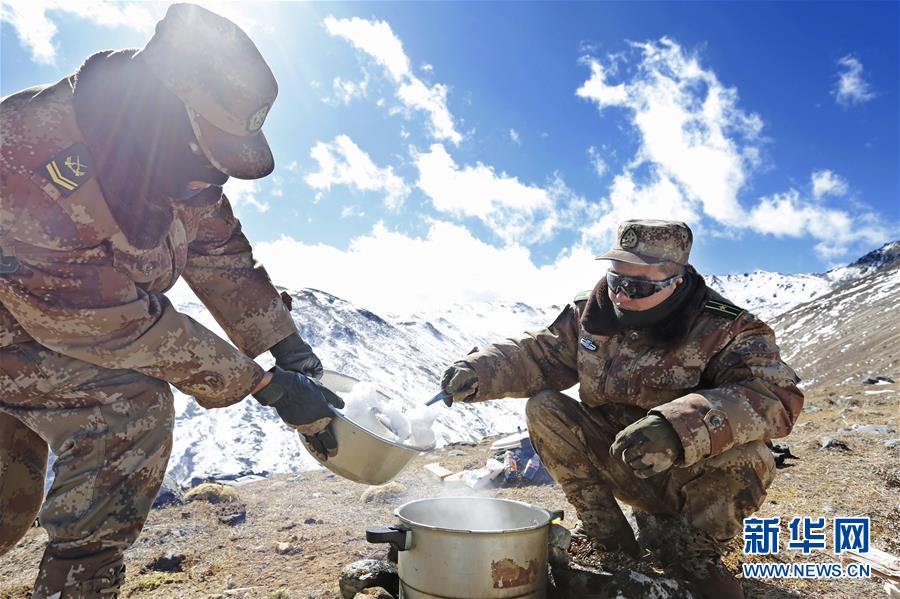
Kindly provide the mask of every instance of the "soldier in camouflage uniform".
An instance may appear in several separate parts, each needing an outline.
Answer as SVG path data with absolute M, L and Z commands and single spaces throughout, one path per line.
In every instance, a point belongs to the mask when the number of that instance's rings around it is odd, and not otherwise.
M 3 99 L 0 105 L 0 361 L 0 556 L 14 546 L 37 516 L 50 537 L 32 597 L 81 598 L 114 596 L 124 577 L 123 554 L 139 534 L 164 475 L 172 443 L 173 403 L 170 383 L 209 409 L 235 404 L 251 393 L 307 438 L 313 449 L 327 456 L 336 446 L 326 427 L 339 400 L 305 376 L 322 376 L 321 362 L 300 337 L 287 304 L 258 265 L 221 186 L 229 176 L 253 180 L 271 173 L 274 158 L 260 129 L 277 93 L 276 80 L 251 40 L 233 23 L 200 7 L 172 5 L 144 49 L 101 52 L 90 57 L 76 73 L 54 84 L 27 89 Z M 164 294 L 181 275 L 207 306 L 235 347 L 174 308 Z M 56 456 L 55 479 L 45 499 L 42 494 L 49 446 Z M 252 359 L 269 349 L 277 365 L 266 373 Z
M 526 410 L 529 431 L 536 450 L 578 513 L 582 531 L 605 549 L 639 550 L 634 535 L 616 500 L 634 506 L 642 542 L 669 564 L 679 567 L 700 593 L 709 597 L 744 597 L 740 585 L 720 562 L 720 543 L 741 531 L 743 518 L 760 508 L 776 469 L 766 442 L 789 433 L 804 403 L 795 373 L 781 360 L 773 332 L 764 322 L 715 293 L 688 262 L 693 235 L 685 223 L 634 219 L 620 224 L 617 247 L 598 258 L 611 260 L 611 269 L 593 290 L 566 307 L 548 328 L 492 345 L 457 362 L 444 375 L 442 386 L 447 403 L 480 401 L 504 397 L 529 397 Z M 578 383 L 580 402 L 560 392 Z

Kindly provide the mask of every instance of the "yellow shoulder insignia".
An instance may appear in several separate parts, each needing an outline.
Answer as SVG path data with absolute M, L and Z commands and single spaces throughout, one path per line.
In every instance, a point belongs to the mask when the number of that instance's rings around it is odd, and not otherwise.
M 38 168 L 37 173 L 49 181 L 66 197 L 75 192 L 79 187 L 93 176 L 94 172 L 93 163 L 87 146 L 82 143 L 77 143 L 63 150 L 49 161 Z
M 712 299 L 708 299 L 704 305 L 704 309 L 733 320 L 737 318 L 744 310 L 732 304 Z

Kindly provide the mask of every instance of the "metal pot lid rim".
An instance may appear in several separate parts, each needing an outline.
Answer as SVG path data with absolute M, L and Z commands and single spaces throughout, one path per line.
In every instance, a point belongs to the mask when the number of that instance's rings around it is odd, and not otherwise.
M 549 525 L 552 521 L 551 511 L 520 501 L 498 498 L 458 496 L 453 497 L 426 498 L 408 502 L 395 509 L 394 514 L 403 523 L 428 530 L 464 534 L 511 534 L 532 531 Z M 425 501 L 444 500 L 447 499 L 483 499 L 500 502 L 517 504 L 542 513 L 546 516 L 546 522 L 523 527 L 507 529 L 479 530 L 441 527 L 417 522 L 400 514 L 401 510 L 411 504 Z

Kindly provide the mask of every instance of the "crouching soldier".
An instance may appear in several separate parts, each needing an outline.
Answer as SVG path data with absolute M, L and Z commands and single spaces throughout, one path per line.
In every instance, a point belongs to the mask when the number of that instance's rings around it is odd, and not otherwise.
M 208 408 L 233 405 L 251 394 L 307 437 L 315 450 L 328 455 L 336 446 L 326 427 L 332 416 L 329 404 L 341 404 L 304 376 L 322 375 L 322 364 L 298 333 L 290 311 L 253 255 L 221 187 L 229 176 L 254 180 L 273 170 L 272 153 L 260 129 L 277 92 L 275 79 L 253 42 L 233 23 L 195 5 L 172 5 L 144 50 L 105 51 L 91 56 L 77 72 L 55 84 L 27 89 L 3 99 L 0 109 L 0 423 L 0 556 L 16 544 L 38 514 L 49 537 L 32 598 L 74 599 L 115 596 L 123 578 L 123 553 L 138 537 L 165 472 L 171 448 L 174 410 L 170 383 Z M 182 275 L 237 347 L 177 311 L 163 294 Z M 48 447 L 56 454 L 54 483 L 43 498 Z M 278 366 L 266 373 L 251 358 L 269 350 Z
M 721 543 L 742 531 L 742 520 L 760 508 L 776 470 L 766 441 L 789 434 L 804 402 L 795 373 L 781 360 L 773 331 L 764 322 L 712 291 L 688 261 L 693 235 L 685 223 L 653 220 L 630 220 L 619 225 L 617 246 L 598 258 L 611 260 L 611 267 L 583 302 L 569 304 L 548 328 L 492 345 L 457 362 L 446 371 L 441 385 L 447 401 L 473 402 L 505 397 L 530 397 L 526 409 L 529 432 L 536 450 L 578 513 L 581 531 L 603 549 L 638 552 L 635 535 L 615 499 L 634 507 L 642 541 L 668 565 L 678 570 L 702 596 L 719 599 L 744 597 L 739 581 L 721 564 Z M 580 402 L 560 393 L 578 382 Z

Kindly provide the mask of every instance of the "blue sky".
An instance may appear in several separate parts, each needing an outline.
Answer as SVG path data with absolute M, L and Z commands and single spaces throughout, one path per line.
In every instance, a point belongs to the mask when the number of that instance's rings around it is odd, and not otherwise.
M 281 90 L 264 128 L 276 156 L 276 171 L 264 181 L 230 181 L 226 189 L 259 256 L 280 284 L 321 288 L 373 307 L 402 310 L 449 301 L 500 298 L 559 303 L 595 281 L 604 268 L 590 256 L 609 247 L 619 220 L 636 217 L 685 219 L 695 231 L 694 264 L 704 273 L 752 271 L 815 272 L 846 262 L 898 236 L 900 217 L 898 90 L 898 3 L 788 2 L 584 3 L 203 3 L 242 25 L 269 61 Z M 1 94 L 64 77 L 94 50 L 143 46 L 167 3 L 38 2 L 3 2 Z

